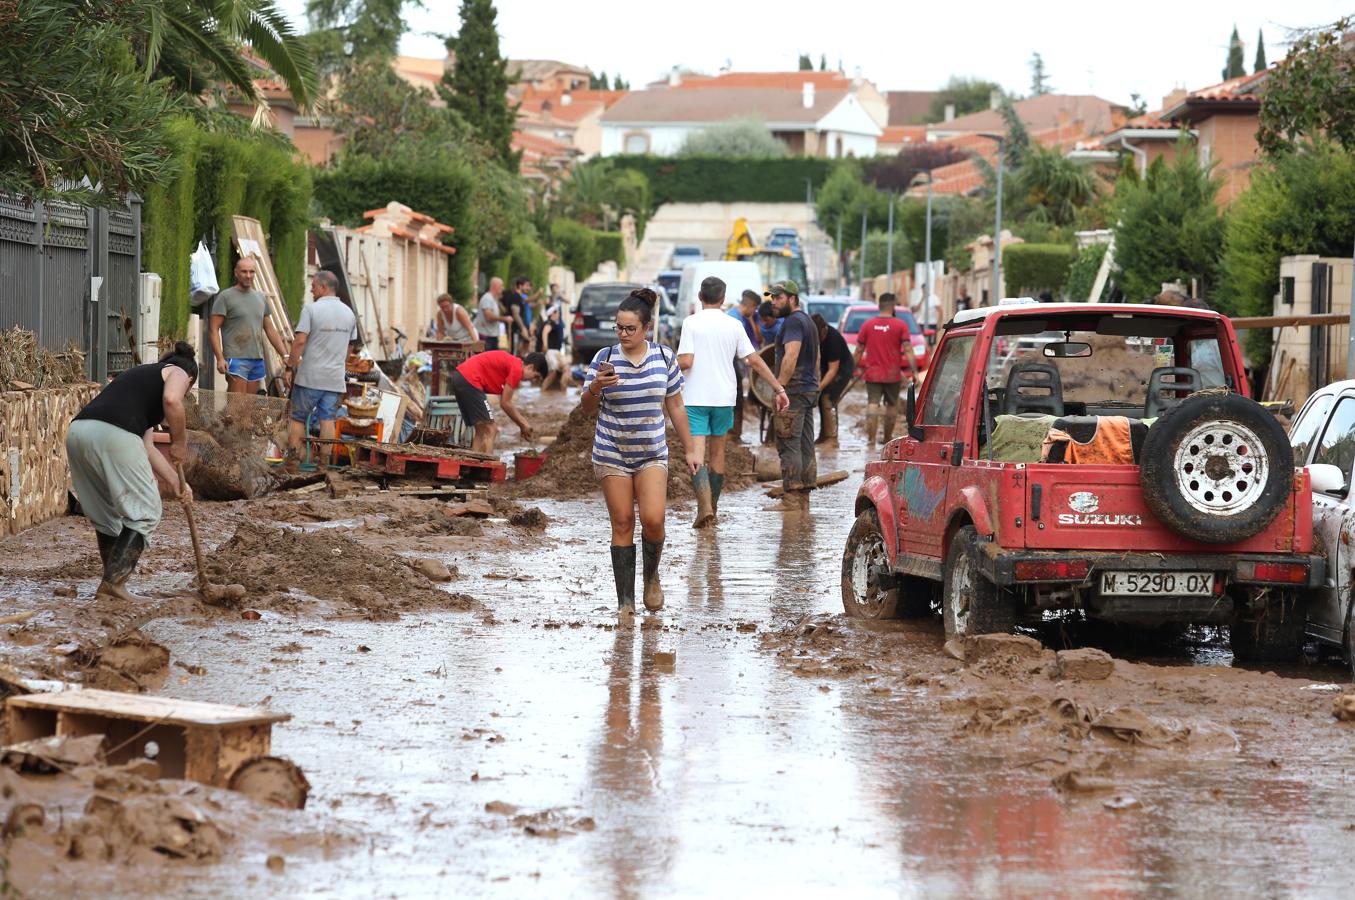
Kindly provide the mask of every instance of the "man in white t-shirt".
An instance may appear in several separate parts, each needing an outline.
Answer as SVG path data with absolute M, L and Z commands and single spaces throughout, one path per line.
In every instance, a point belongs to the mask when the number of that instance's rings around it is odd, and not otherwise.
M 787 393 L 754 348 L 742 324 L 722 311 L 725 298 L 726 284 L 714 276 L 703 279 L 698 292 L 703 309 L 684 320 L 678 350 L 678 363 L 684 374 L 683 398 L 693 439 L 693 448 L 704 463 L 691 478 L 698 503 L 697 517 L 693 527 L 701 528 L 714 522 L 725 477 L 725 448 L 727 434 L 732 426 L 737 390 L 735 359 L 740 359 L 775 389 L 777 410 L 788 408 Z M 710 447 L 709 468 L 705 463 L 707 441 Z

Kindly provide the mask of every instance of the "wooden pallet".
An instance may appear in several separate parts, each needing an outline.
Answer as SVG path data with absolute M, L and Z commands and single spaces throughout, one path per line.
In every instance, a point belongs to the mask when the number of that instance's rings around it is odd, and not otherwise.
M 506 479 L 507 466 L 503 463 L 479 454 L 461 454 L 435 448 L 422 449 L 412 445 L 395 445 L 364 442 L 356 445 L 354 465 L 372 473 L 388 476 L 405 476 L 444 481 L 501 482 Z
M 272 723 L 289 720 L 292 716 L 234 706 L 91 689 L 9 697 L 5 703 L 7 736 L 13 743 L 51 736 L 104 735 L 108 762 L 115 765 L 142 756 L 147 741 L 157 742 L 162 775 L 223 787 L 242 764 L 270 752 Z

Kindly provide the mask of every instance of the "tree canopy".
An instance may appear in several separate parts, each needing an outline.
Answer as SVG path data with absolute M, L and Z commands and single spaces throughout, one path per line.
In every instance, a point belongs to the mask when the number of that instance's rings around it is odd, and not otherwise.
M 774 158 L 786 156 L 787 150 L 786 145 L 773 136 L 766 124 L 760 119 L 749 117 L 720 123 L 689 134 L 684 141 L 679 154 L 685 156 L 709 156 Z
M 406 4 L 421 8 L 421 0 L 307 0 L 305 9 L 312 30 L 307 36 L 323 68 L 333 70 L 344 60 L 362 61 L 374 58 L 388 60 L 396 55 L 400 38 L 407 28 L 403 13 Z
M 507 61 L 500 52 L 496 21 L 497 13 L 492 0 L 461 0 L 461 27 L 457 36 L 447 38 L 447 46 L 456 56 L 455 66 L 443 79 L 440 91 L 449 108 L 458 113 L 482 143 L 490 147 L 503 167 L 514 174 L 518 171 L 520 155 L 512 149 L 512 139 L 515 128 L 517 106 L 508 104 L 507 93 L 511 80 L 507 71 Z
M 956 117 L 988 109 L 994 92 L 1002 93 L 1000 86 L 993 82 L 968 77 L 952 76 L 933 98 L 928 114 L 928 121 L 939 122 L 944 119 L 946 105 L 953 105 Z
M 1355 55 L 1347 43 L 1352 34 L 1355 18 L 1345 17 L 1329 25 L 1308 31 L 1292 44 L 1284 60 L 1278 63 L 1265 82 L 1257 138 L 1263 152 L 1273 155 L 1289 151 L 1299 138 L 1315 139 L 1324 135 L 1346 148 L 1355 149 Z
M 1235 24 L 1230 38 L 1229 47 L 1221 80 L 1228 80 L 1246 74 L 1244 62 L 1244 47 Z
M 1258 29 L 1257 49 L 1253 67 L 1253 73 L 1259 73 L 1265 70 L 1268 66 L 1265 50 L 1265 43 L 1263 29 Z
M 1039 52 L 1034 52 L 1029 63 L 1031 71 L 1031 96 L 1040 96 L 1050 93 L 1052 89 L 1042 56 Z

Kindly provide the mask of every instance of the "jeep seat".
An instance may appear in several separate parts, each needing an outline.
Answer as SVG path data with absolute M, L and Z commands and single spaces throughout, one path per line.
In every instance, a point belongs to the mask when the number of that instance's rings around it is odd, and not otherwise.
M 1035 414 L 1061 416 L 1065 413 L 1060 372 L 1053 364 L 1035 362 L 1021 362 L 1013 365 L 1008 374 L 1002 412 L 1007 415 Z
M 1158 417 L 1168 410 L 1180 404 L 1186 396 L 1201 389 L 1202 381 L 1200 374 L 1196 369 L 1185 367 L 1161 367 L 1153 370 L 1150 376 L 1144 418 L 1153 419 Z M 1165 380 L 1169 375 L 1172 381 Z

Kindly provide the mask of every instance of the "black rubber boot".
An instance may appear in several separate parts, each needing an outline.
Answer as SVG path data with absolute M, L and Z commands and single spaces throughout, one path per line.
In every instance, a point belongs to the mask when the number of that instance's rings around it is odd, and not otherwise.
M 643 583 L 644 587 L 643 600 L 646 609 L 650 611 L 658 611 L 664 607 L 664 597 L 658 574 L 659 565 L 665 541 L 656 541 L 642 540 L 643 554 Z
M 619 610 L 634 612 L 635 606 L 635 579 L 636 549 L 634 545 L 624 546 L 614 545 L 610 547 Z
M 718 507 L 720 498 L 725 480 L 725 474 L 712 472 L 709 476 L 711 493 L 712 509 L 712 513 L 718 513 Z
M 142 600 L 127 592 L 125 585 L 146 546 L 146 537 L 133 529 L 124 527 L 118 537 L 112 540 L 105 563 L 103 579 L 95 593 L 125 600 Z
M 106 568 L 108 564 L 110 554 L 116 540 L 116 538 L 96 531 L 96 537 L 98 545 L 98 550 L 102 565 Z

